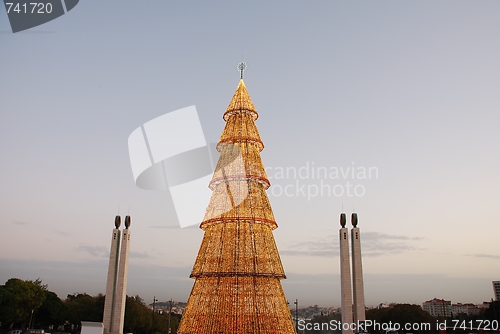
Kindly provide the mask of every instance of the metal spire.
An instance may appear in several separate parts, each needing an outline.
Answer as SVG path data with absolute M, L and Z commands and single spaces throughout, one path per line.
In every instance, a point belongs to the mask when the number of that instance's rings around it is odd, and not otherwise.
M 240 71 L 240 79 L 243 79 L 243 75 L 245 70 L 247 67 L 247 66 L 246 62 L 240 62 L 237 67 L 238 71 Z

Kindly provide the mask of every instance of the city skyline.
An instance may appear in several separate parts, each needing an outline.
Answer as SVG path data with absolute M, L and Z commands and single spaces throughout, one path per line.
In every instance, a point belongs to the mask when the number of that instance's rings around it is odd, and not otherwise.
M 235 67 L 243 59 L 248 65 L 244 81 L 260 116 L 256 123 L 266 148 L 260 154 L 272 185 L 267 192 L 279 227 L 274 234 L 287 278 L 282 283 L 287 298 L 309 305 L 340 306 L 338 216 L 342 212 L 359 214 L 366 306 L 395 301 L 420 304 L 433 298 L 478 303 L 492 299 L 491 281 L 500 280 L 498 238 L 500 231 L 500 3 L 492 2 L 441 1 L 429 4 L 386 1 L 375 3 L 302 3 L 244 4 L 227 3 L 190 5 L 186 3 L 155 2 L 146 4 L 111 1 L 100 4 L 82 2 L 64 16 L 33 29 L 12 34 L 5 11 L 0 9 L 0 43 L 4 55 L 0 68 L 0 203 L 2 238 L 0 245 L 0 282 L 13 277 L 42 280 L 62 298 L 72 292 L 105 293 L 109 235 L 115 215 L 134 216 L 134 236 L 131 245 L 127 294 L 151 299 L 187 301 L 192 283 L 189 277 L 204 232 L 196 226 L 180 229 L 169 191 L 145 191 L 135 186 L 126 144 L 131 132 L 149 120 L 184 107 L 196 105 L 207 143 L 216 143 L 225 123 L 222 118 L 240 76 Z

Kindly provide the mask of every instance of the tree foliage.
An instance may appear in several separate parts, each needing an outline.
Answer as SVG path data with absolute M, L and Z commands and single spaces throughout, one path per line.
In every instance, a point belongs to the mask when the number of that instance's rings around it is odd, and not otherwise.
M 484 318 L 490 320 L 496 320 L 500 322 L 500 301 L 492 301 L 490 304 L 488 310 L 487 308 L 484 314 Z
M 36 320 L 35 324 L 39 327 L 50 326 L 57 328 L 61 325 L 63 325 L 66 319 L 67 310 L 66 306 L 60 298 L 53 292 L 47 290 L 44 291 L 45 295 L 45 299 L 42 305 L 39 309 L 36 315 Z
M 124 331 L 130 333 L 143 333 L 150 332 L 152 327 L 152 311 L 147 308 L 140 297 L 136 296 L 132 297 L 127 297 L 126 304 L 125 312 Z
M 144 334 L 153 332 L 156 333 L 168 333 L 169 323 L 169 317 L 170 319 L 170 328 L 172 329 L 172 333 L 176 333 L 180 320 L 181 316 L 177 314 L 173 313 L 169 316 L 168 312 L 161 313 L 156 312 L 153 314 L 152 310 L 147 307 L 144 302 L 143 299 L 136 295 L 132 297 L 127 297 L 125 315 L 124 332 L 140 334 Z
M 391 322 L 392 324 L 399 323 L 402 329 L 406 323 L 415 324 L 427 323 L 431 324 L 435 324 L 435 318 L 421 308 L 421 306 L 412 304 L 396 304 L 387 308 L 381 308 L 371 309 L 366 312 L 366 318 L 377 322 L 387 324 Z
M 66 320 L 72 324 L 79 326 L 81 321 L 85 321 L 102 322 L 103 317 L 104 301 L 104 296 L 100 294 L 94 297 L 89 295 L 85 293 L 80 293 L 76 294 L 72 294 L 68 295 L 65 302 L 67 309 Z
M 26 329 L 33 314 L 43 303 L 46 297 L 45 292 L 46 286 L 42 285 L 40 280 L 38 279 L 34 281 L 26 280 L 26 281 L 16 278 L 11 278 L 1 287 L 2 301 L 1 300 L 0 315 L 4 322 L 8 324 L 8 328 L 12 328 L 14 324 Z

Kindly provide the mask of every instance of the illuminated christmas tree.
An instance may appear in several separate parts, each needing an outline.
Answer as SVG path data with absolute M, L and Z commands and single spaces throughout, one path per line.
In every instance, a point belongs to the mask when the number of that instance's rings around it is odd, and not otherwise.
M 259 117 L 243 81 L 243 74 L 246 64 L 241 62 L 238 67 L 241 72 L 241 78 L 236 91 L 223 117 L 226 124 L 217 147 L 220 154 L 217 166 L 209 186 L 213 191 L 204 219 L 199 227 L 205 231 L 198 255 L 190 277 L 196 279 L 178 330 L 178 334 L 246 334 L 250 333 L 269 334 L 290 334 L 295 333 L 290 311 L 280 281 L 286 278 L 272 232 L 277 226 L 266 192 L 270 184 L 260 157 L 260 153 L 264 147 L 254 121 Z

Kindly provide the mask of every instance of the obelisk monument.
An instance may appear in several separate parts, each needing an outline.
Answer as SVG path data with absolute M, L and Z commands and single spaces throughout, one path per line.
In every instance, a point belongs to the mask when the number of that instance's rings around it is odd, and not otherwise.
M 122 234 L 119 228 L 121 224 L 121 216 L 115 216 L 115 229 L 113 229 L 110 253 L 104 310 L 103 317 L 104 333 L 123 334 L 124 319 L 126 296 L 126 291 L 128 272 L 128 261 L 129 253 L 130 231 L 129 229 L 131 221 L 130 215 L 125 217 L 125 228 Z
M 349 246 L 348 228 L 345 227 L 346 223 L 346 217 L 345 213 L 341 213 L 340 220 L 341 227 L 339 231 L 340 258 L 341 290 L 341 296 L 342 334 L 349 334 L 353 333 L 351 326 L 353 322 L 352 302 L 351 281 L 350 267 Z
M 360 231 L 357 226 L 358 222 L 358 218 L 356 213 L 352 213 L 351 218 L 352 230 L 351 228 L 352 250 L 352 278 L 354 306 L 354 321 L 357 327 L 358 326 L 366 321 L 365 314 L 364 287 L 363 282 L 362 261 L 360 238 Z

